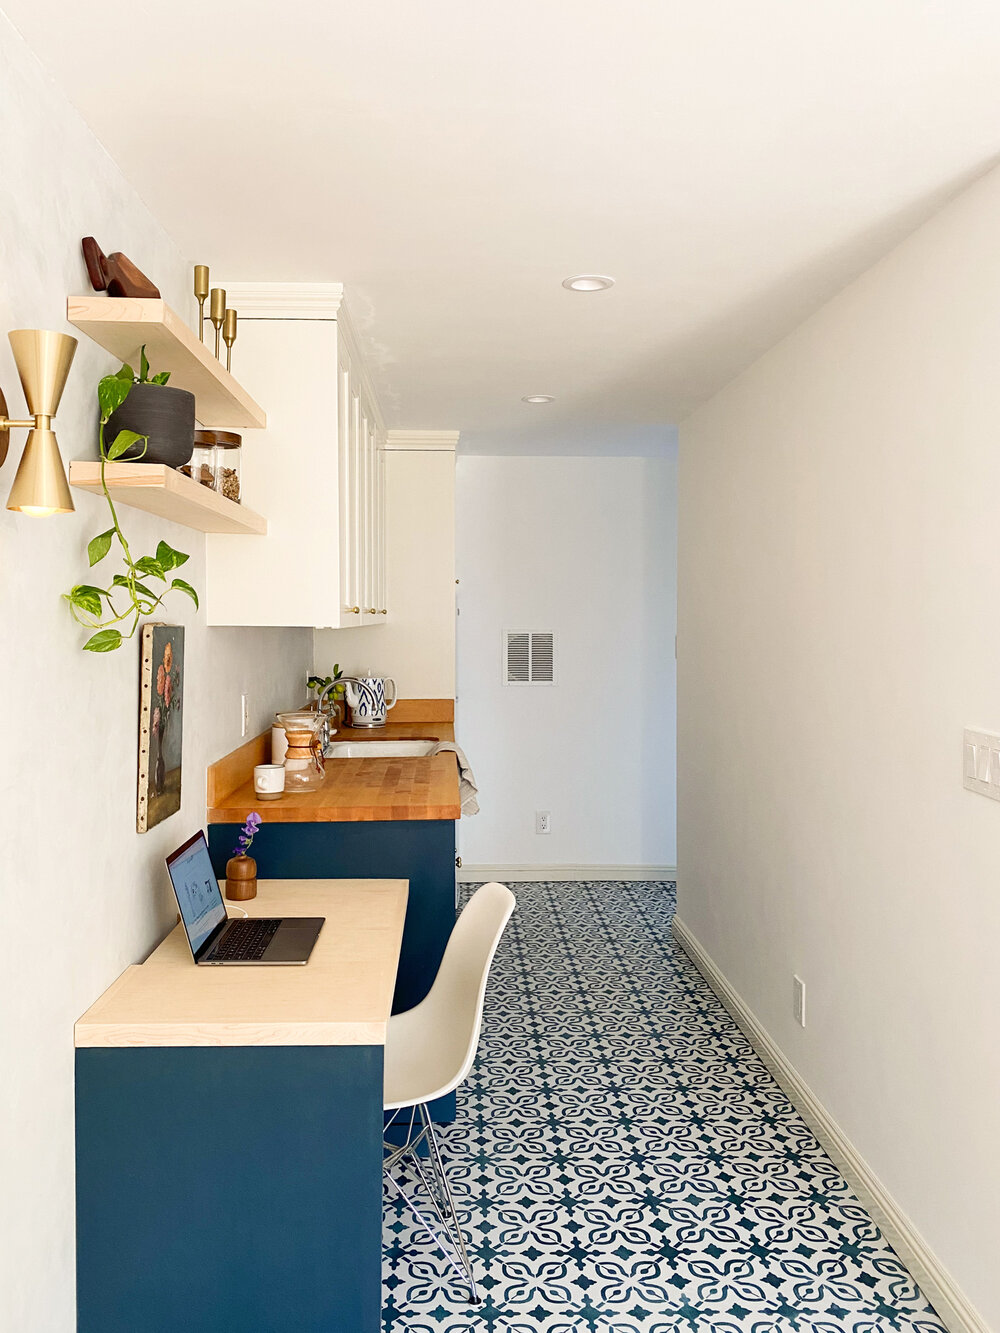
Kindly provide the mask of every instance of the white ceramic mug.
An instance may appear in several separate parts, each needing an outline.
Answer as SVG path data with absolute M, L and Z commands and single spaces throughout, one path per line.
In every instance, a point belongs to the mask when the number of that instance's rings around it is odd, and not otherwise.
M 257 765 L 254 769 L 254 787 L 256 795 L 261 799 L 276 799 L 284 792 L 285 782 L 285 770 L 282 764 L 273 763 Z

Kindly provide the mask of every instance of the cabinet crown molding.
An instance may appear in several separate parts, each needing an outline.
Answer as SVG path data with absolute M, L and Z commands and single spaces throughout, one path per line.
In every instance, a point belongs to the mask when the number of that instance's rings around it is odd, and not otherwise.
M 408 430 L 387 430 L 384 448 L 388 451 L 456 451 L 460 435 L 460 431 Z
M 340 283 L 320 283 L 227 282 L 221 283 L 227 294 L 227 304 L 237 310 L 240 319 L 280 318 L 324 320 L 337 318 L 344 300 L 344 285 Z

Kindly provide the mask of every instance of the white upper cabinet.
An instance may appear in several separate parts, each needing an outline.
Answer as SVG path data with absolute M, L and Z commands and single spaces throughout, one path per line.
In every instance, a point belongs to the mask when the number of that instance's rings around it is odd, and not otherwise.
M 239 312 L 238 336 L 233 351 L 234 368 L 250 392 L 268 404 L 268 427 L 243 439 L 243 494 L 247 504 L 267 514 L 269 527 L 266 538 L 208 538 L 206 611 L 209 625 L 343 627 L 384 624 L 391 618 L 386 581 L 385 541 L 384 424 L 345 311 L 341 284 L 229 284 L 227 302 Z

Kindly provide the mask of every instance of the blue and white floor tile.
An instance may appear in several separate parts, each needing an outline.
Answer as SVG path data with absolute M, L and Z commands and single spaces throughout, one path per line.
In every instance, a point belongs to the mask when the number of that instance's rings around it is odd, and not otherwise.
M 909 1274 L 670 932 L 675 886 L 608 882 L 517 884 L 518 909 L 498 953 L 489 989 L 480 1051 L 473 1074 L 459 1094 L 458 1119 L 443 1131 L 445 1158 L 486 1301 L 474 1310 L 451 1269 L 400 1205 L 386 1200 L 383 1328 L 391 1333 L 712 1333 L 946 1333 Z

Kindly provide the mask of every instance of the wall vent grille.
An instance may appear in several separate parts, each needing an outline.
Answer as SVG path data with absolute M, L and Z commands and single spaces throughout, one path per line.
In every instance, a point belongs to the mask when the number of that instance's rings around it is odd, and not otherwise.
M 503 682 L 508 685 L 555 684 L 554 636 L 551 632 L 506 631 L 503 638 Z

